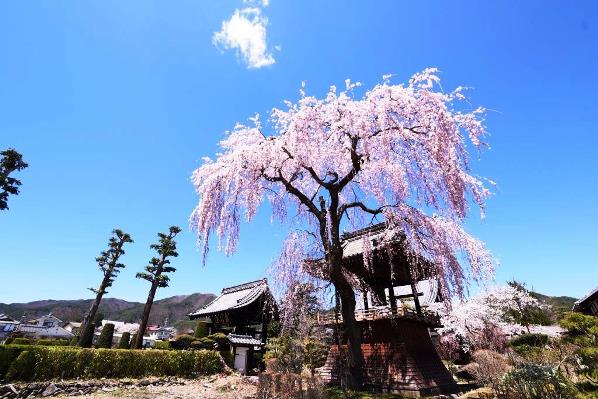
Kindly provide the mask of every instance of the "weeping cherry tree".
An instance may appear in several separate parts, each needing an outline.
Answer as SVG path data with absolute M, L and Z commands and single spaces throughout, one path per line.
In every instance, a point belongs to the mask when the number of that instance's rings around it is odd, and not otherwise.
M 230 254 L 236 251 L 241 220 L 251 221 L 263 201 L 269 202 L 274 217 L 292 226 L 278 263 L 278 273 L 282 274 L 310 265 L 310 272 L 332 283 L 340 300 L 340 309 L 349 346 L 349 368 L 352 386 L 361 388 L 364 361 L 359 330 L 355 320 L 355 281 L 369 282 L 368 266 L 347 270 L 342 261 L 341 227 L 363 227 L 377 218 L 383 219 L 387 228 L 401 233 L 406 251 L 434 266 L 446 299 L 454 294 L 463 295 L 470 280 L 485 278 L 492 274 L 494 262 L 483 243 L 466 233 L 462 226 L 473 202 L 483 212 L 485 202 L 490 193 L 484 182 L 469 172 L 469 149 L 480 150 L 485 146 L 484 108 L 471 109 L 461 87 L 448 93 L 441 90 L 437 70 L 430 68 L 412 76 L 407 84 L 391 84 L 390 76 L 357 99 L 358 85 L 346 80 L 346 90 L 338 92 L 333 86 L 322 100 L 305 94 L 302 88 L 299 102 L 285 102 L 285 109 L 273 109 L 269 116 L 268 132 L 256 115 L 251 126 L 237 124 L 220 144 L 221 150 L 215 160 L 207 158 L 193 174 L 192 181 L 199 196 L 199 203 L 190 216 L 190 225 L 197 231 L 198 245 L 203 251 L 205 264 L 211 235 L 218 238 L 219 248 Z M 322 262 L 303 262 L 309 259 L 322 259 Z

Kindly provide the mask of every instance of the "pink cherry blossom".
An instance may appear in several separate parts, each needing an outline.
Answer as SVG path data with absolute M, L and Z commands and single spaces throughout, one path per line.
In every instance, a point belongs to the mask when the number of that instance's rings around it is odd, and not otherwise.
M 323 99 L 304 95 L 295 103 L 285 101 L 286 109 L 272 109 L 268 120 L 272 130 L 267 132 L 257 115 L 250 125 L 237 124 L 220 143 L 221 151 L 214 160 L 207 159 L 191 176 L 200 201 L 190 217 L 190 226 L 197 231 L 198 245 L 206 256 L 212 234 L 218 238 L 218 248 L 230 255 L 236 250 L 241 220 L 250 221 L 262 203 L 269 202 L 274 219 L 285 220 L 298 229 L 305 229 L 323 240 L 311 240 L 325 258 L 327 254 L 327 240 L 336 245 L 331 212 L 336 212 L 336 224 L 348 228 L 363 227 L 375 218 L 383 218 L 389 228 L 403 232 L 409 251 L 434 263 L 443 284 L 444 295 L 463 294 L 468 279 L 484 279 L 492 275 L 494 262 L 483 243 L 466 233 L 462 224 L 474 202 L 483 213 L 485 201 L 490 194 L 482 179 L 470 173 L 468 166 L 468 147 L 483 149 L 485 132 L 483 108 L 469 109 L 461 87 L 449 94 L 438 89 L 440 80 L 436 69 L 430 68 L 412 76 L 407 85 L 390 83 L 390 75 L 359 98 L 355 91 L 360 85 L 347 79 L 345 91 L 338 92 L 334 86 Z M 323 203 L 327 209 L 327 238 L 322 238 L 317 215 Z M 331 196 L 330 188 L 338 191 Z

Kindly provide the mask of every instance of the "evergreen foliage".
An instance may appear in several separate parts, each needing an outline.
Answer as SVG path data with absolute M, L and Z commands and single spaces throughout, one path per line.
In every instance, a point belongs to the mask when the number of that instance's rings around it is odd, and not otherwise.
M 129 332 L 124 332 L 121 336 L 118 346 L 119 349 L 129 349 L 130 345 L 130 341 L 131 335 Z
M 107 293 L 107 288 L 111 287 L 116 277 L 125 265 L 119 262 L 119 258 L 125 253 L 123 247 L 125 243 L 132 243 L 133 241 L 130 235 L 119 229 L 115 229 L 112 236 L 109 240 L 108 249 L 101 252 L 100 256 L 95 259 L 100 270 L 103 274 L 103 278 L 98 289 L 90 288 L 90 290 L 96 294 L 96 298 L 92 303 L 88 312 L 84 318 L 81 327 L 81 334 L 79 340 L 79 346 L 86 347 L 90 347 L 92 342 L 93 334 L 93 325 L 99 325 L 97 319 L 99 315 L 97 312 L 103 295 Z
M 181 230 L 178 226 L 170 226 L 168 234 L 158 233 L 159 239 L 159 244 L 151 244 L 150 248 L 156 250 L 159 256 L 151 259 L 149 265 L 145 266 L 145 271 L 137 273 L 136 277 L 149 281 L 151 284 L 147 299 L 142 316 L 137 338 L 134 342 L 134 347 L 138 349 L 142 348 L 143 339 L 147 326 L 151 310 L 155 295 L 157 289 L 167 287 L 169 283 L 169 277 L 165 273 L 175 272 L 177 270 L 170 265 L 169 257 L 177 257 L 178 253 L 176 250 L 176 243 L 174 239 Z
M 180 335 L 175 339 L 173 347 L 177 349 L 186 349 L 190 347 L 192 342 L 196 340 L 195 339 L 192 335 L 182 334 L 184 335 Z
M 133 349 L 137 338 L 137 333 L 134 333 L 132 336 L 131 340 L 130 341 L 130 346 L 128 346 L 132 349 Z
M 85 348 L 89 348 L 92 346 L 93 342 L 93 334 L 95 330 L 95 323 L 91 323 L 86 327 L 90 330 L 91 334 L 86 334 L 84 337 L 82 336 L 79 337 L 78 346 Z
M 213 374 L 222 371 L 223 365 L 221 358 L 217 352 L 204 350 L 194 351 L 174 351 L 156 350 L 148 351 L 105 349 L 84 349 L 68 347 L 50 347 L 31 345 L 0 345 L 0 380 L 4 379 L 8 381 L 45 381 L 53 379 L 98 378 L 136 378 L 150 376 L 169 376 L 194 377 L 200 374 Z
M 114 330 L 114 324 L 110 323 L 106 323 L 103 327 L 99 338 L 96 347 L 99 348 L 104 348 L 108 349 L 112 347 L 113 338 Z
M 201 338 L 206 337 L 208 336 L 209 328 L 209 323 L 206 321 L 202 320 L 198 320 L 195 327 L 194 336 L 196 338 Z
M 170 342 L 168 341 L 163 341 L 157 340 L 154 345 L 154 349 L 162 350 L 166 350 L 170 349 Z
M 549 337 L 545 334 L 533 333 L 528 334 L 524 334 L 519 336 L 514 337 L 511 341 L 511 345 L 515 347 L 517 346 L 526 345 L 537 347 L 542 347 L 546 345 L 549 341 Z
M 19 195 L 19 187 L 23 183 L 19 180 L 8 175 L 16 171 L 20 171 L 30 166 L 22 160 L 22 155 L 13 149 L 10 148 L 0 152 L 1 157 L 0 162 L 0 210 L 5 210 L 9 209 L 8 204 L 8 199 L 9 195 Z

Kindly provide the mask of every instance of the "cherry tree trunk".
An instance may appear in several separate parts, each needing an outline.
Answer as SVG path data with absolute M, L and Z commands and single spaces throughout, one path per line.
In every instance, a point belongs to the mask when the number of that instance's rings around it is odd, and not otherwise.
M 363 353 L 361 347 L 361 331 L 356 321 L 355 314 L 356 303 L 354 290 L 342 271 L 342 250 L 340 244 L 332 251 L 329 258 L 330 273 L 331 279 L 340 300 L 342 318 L 349 349 L 348 364 L 350 378 L 347 382 L 350 388 L 357 390 L 363 389 L 363 368 L 365 363 Z
M 340 299 L 341 309 L 341 313 L 348 343 L 349 353 L 348 364 L 350 376 L 350 380 L 348 384 L 350 388 L 358 390 L 362 389 L 363 385 L 363 376 L 364 358 L 361 346 L 361 332 L 360 328 L 357 324 L 355 317 L 355 308 L 356 304 L 354 291 L 346 281 L 339 284 L 334 283 L 336 289 Z

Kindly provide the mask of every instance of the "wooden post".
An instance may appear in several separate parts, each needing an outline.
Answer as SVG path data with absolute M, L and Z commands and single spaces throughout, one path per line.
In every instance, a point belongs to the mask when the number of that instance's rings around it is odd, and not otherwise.
M 414 301 L 416 310 L 418 316 L 422 316 L 421 306 L 419 300 L 416 283 L 414 281 L 412 277 L 411 279 L 411 289 L 414 297 Z
M 391 283 L 388 289 L 389 289 L 389 298 L 391 310 L 391 314 L 394 316 L 398 315 L 397 314 L 396 297 L 395 298 L 394 288 Z
M 369 309 L 369 305 L 367 295 L 367 289 L 364 288 L 362 291 L 363 292 L 363 296 L 364 308 L 366 311 Z

